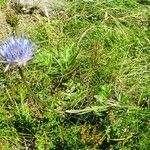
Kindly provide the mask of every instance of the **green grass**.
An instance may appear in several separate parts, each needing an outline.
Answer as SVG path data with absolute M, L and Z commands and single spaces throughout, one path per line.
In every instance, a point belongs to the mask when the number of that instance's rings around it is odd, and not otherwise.
M 6 0 L 0 0 L 0 5 L 2 5 L 6 3 Z
M 59 13 L 52 17 L 50 23 L 45 20 L 40 21 L 26 33 L 37 46 L 34 60 L 27 65 L 23 70 L 29 88 L 24 83 L 20 77 L 18 69 L 10 69 L 5 75 L 3 72 L 4 66 L 0 65 L 1 70 L 0 73 L 0 149 L 5 150 L 10 150 L 14 149 L 19 150 L 23 149 L 52 150 L 100 150 L 111 150 L 109 149 L 120 150 L 149 150 L 150 121 L 149 101 L 150 85 L 149 74 L 150 72 L 149 59 L 150 40 L 149 23 L 150 15 L 149 10 L 150 6 L 148 0 L 106 0 L 108 1 L 98 0 L 89 1 L 81 0 L 71 0 L 63 13 Z

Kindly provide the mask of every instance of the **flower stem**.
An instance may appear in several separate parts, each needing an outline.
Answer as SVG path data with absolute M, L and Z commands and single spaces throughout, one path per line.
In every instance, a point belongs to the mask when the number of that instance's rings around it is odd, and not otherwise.
M 31 88 L 26 81 L 26 79 L 24 75 L 23 71 L 20 66 L 19 68 L 18 66 L 19 72 L 19 73 L 23 82 L 27 89 L 30 93 L 32 97 L 34 100 L 38 100 L 38 98 L 32 90 Z

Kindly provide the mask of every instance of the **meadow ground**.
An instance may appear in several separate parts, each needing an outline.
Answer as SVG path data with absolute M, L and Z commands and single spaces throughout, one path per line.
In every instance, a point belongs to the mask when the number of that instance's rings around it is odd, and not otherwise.
M 150 0 L 69 0 L 63 11 L 59 11 L 48 20 L 44 17 L 37 14 L 29 14 L 25 15 L 17 13 L 6 7 L 5 1 L 0 0 L 0 10 L 1 18 L 1 23 L 6 23 L 0 27 L 1 39 L 6 39 L 10 30 L 15 30 L 17 35 L 25 35 L 36 44 L 35 57 L 27 66 L 22 68 L 25 81 L 21 79 L 18 68 L 12 68 L 7 72 L 3 74 L 4 65 L 0 63 L 0 149 L 5 150 L 90 150 L 148 150 L 150 146 L 150 103 L 149 99 L 150 87 L 150 68 L 149 64 L 150 60 L 149 53 L 150 55 L 150 10 Z

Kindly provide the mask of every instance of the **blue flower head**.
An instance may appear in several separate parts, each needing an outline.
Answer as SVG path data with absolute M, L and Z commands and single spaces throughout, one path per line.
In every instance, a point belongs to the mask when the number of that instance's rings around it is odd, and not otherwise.
M 3 62 L 9 65 L 21 66 L 26 64 L 26 62 L 32 59 L 34 54 L 34 44 L 33 44 L 27 39 L 23 37 L 18 38 L 16 37 L 11 37 L 5 42 L 0 43 L 0 55 L 6 60 L 1 62 Z

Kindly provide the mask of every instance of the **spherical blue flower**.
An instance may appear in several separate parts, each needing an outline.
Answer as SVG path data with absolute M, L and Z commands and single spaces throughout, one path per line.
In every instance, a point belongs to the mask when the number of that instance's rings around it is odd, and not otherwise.
M 6 60 L 1 62 L 3 62 L 8 64 L 9 65 L 14 64 L 12 65 L 20 66 L 25 65 L 27 61 L 31 60 L 33 58 L 34 52 L 34 44 L 33 44 L 27 39 L 23 37 L 18 38 L 16 37 L 11 37 L 5 42 L 0 43 L 0 55 Z

